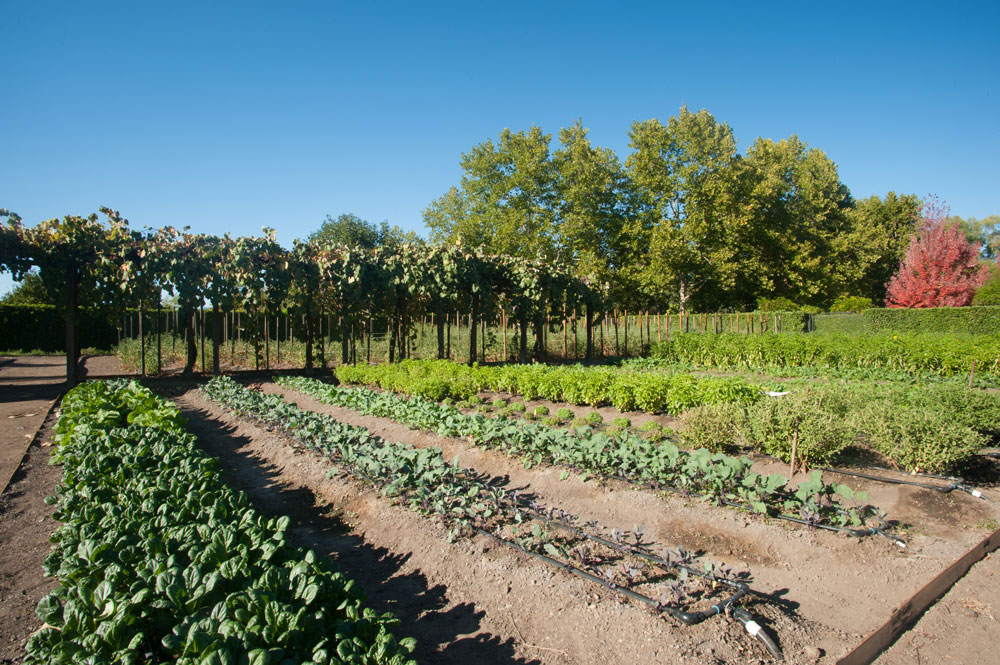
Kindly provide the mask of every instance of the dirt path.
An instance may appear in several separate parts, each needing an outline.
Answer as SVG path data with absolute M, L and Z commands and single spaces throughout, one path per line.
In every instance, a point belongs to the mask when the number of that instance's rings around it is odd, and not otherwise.
M 32 444 L 22 465 L 18 468 L 10 485 L 0 496 L 0 664 L 19 663 L 24 655 L 24 641 L 42 625 L 35 612 L 38 602 L 54 585 L 53 580 L 44 577 L 42 565 L 51 548 L 49 537 L 58 525 L 51 517 L 52 508 L 44 504 L 44 497 L 52 493 L 62 474 L 61 468 L 48 465 L 49 448 Z M 42 431 L 41 441 L 47 440 L 55 419 L 51 416 Z
M 42 423 L 49 408 L 64 388 L 65 376 L 65 364 L 62 358 L 55 356 L 0 356 L 0 492 L 5 488 L 17 469 L 31 440 Z
M 418 661 L 438 663 L 582 663 L 603 665 L 608 662 L 719 663 L 771 663 L 765 651 L 737 623 L 721 617 L 690 628 L 657 618 L 640 607 L 622 602 L 611 592 L 528 559 L 483 537 L 449 544 L 447 532 L 430 521 L 340 477 L 327 478 L 332 466 L 314 453 L 298 453 L 280 437 L 228 415 L 193 390 L 176 397 L 204 447 L 222 460 L 229 481 L 252 495 L 262 511 L 291 514 L 298 538 L 335 558 L 340 566 L 364 587 L 376 608 L 393 611 L 403 622 L 399 632 L 419 639 Z M 752 609 L 764 613 L 763 622 L 781 634 L 784 649 L 796 659 L 816 644 L 837 644 L 840 636 L 796 618 L 793 607 L 755 604 Z
M 359 415 L 349 410 L 324 405 L 296 392 L 265 383 L 265 391 L 285 394 L 302 406 L 369 429 L 387 439 L 422 446 L 439 446 L 448 460 L 459 457 L 460 464 L 494 476 L 506 477 L 512 487 L 528 487 L 544 501 L 609 525 L 628 527 L 640 520 L 655 541 L 705 550 L 706 557 L 750 570 L 755 579 L 754 588 L 786 599 L 804 617 L 822 623 L 830 633 L 817 646 L 832 657 L 848 650 L 887 618 L 892 610 L 982 537 L 998 514 L 996 503 L 987 503 L 962 494 L 943 495 L 925 490 L 862 481 L 849 483 L 870 493 L 874 503 L 910 525 L 910 546 L 904 553 L 882 538 L 851 539 L 827 532 L 814 532 L 746 517 L 739 512 L 673 496 L 663 497 L 617 484 L 605 487 L 573 477 L 561 482 L 558 469 L 524 469 L 521 464 L 498 453 L 471 448 L 466 442 L 413 431 L 392 420 Z
M 918 623 L 875 661 L 876 665 L 909 665 L 923 663 L 934 664 L 991 665 L 997 662 L 996 646 L 1000 633 L 1000 552 L 995 552 L 978 563 L 944 596 L 928 610 Z

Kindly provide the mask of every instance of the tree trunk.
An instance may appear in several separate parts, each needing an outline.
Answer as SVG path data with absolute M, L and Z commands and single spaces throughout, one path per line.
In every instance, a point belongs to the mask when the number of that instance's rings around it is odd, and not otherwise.
M 182 313 L 183 329 L 185 333 L 186 353 L 186 361 L 182 376 L 186 378 L 193 377 L 194 370 L 197 354 L 196 342 L 194 332 L 194 315 L 195 311 L 193 307 L 187 306 Z
M 156 312 L 157 310 L 156 323 L 157 351 L 157 374 L 162 373 L 162 352 L 161 329 L 161 322 L 162 312 L 160 298 L 158 295 L 157 298 Z
M 587 364 L 591 363 L 593 359 L 594 344 L 593 335 L 593 313 L 591 305 L 588 304 L 586 308 L 585 322 L 586 334 L 586 346 L 585 359 Z
M 220 350 L 222 331 L 222 323 L 219 318 L 225 316 L 217 297 L 213 302 L 212 348 L 212 371 L 213 375 L 217 376 L 221 373 L 220 368 Z
M 306 299 L 305 306 L 305 369 L 310 372 L 313 368 L 313 338 L 314 334 L 313 327 L 312 300 L 311 294 L 308 294 Z
M 340 318 L 341 336 L 341 365 L 347 365 L 349 362 L 349 343 L 348 336 L 349 338 L 347 317 L 342 315 Z
M 519 343 L 518 360 L 519 364 L 527 364 L 527 333 L 528 323 L 527 318 L 523 313 L 519 319 Z
M 473 365 L 477 359 L 478 326 L 479 306 L 480 295 L 473 292 L 471 300 L 471 308 L 469 320 L 470 336 L 469 334 L 470 346 L 468 365 Z
M 77 365 L 76 320 L 78 312 L 78 291 L 79 275 L 76 265 L 72 264 L 67 269 L 68 310 L 66 321 L 66 380 L 68 389 L 74 387 L 77 382 Z
M 432 316 L 432 321 L 436 327 L 437 339 L 437 359 L 444 359 L 445 355 L 445 327 L 444 314 L 441 307 L 439 306 Z
M 138 308 L 138 326 L 140 342 L 140 348 L 141 364 L 140 373 L 143 378 L 146 374 L 146 356 L 145 339 L 143 321 L 143 314 L 144 310 L 143 305 L 143 301 L 140 297 Z

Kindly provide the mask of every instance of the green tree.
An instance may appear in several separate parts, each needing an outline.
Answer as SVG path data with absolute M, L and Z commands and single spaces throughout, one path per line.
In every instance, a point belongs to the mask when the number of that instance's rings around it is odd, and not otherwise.
M 489 253 L 555 259 L 557 251 L 554 202 L 555 196 L 555 170 L 549 152 L 550 135 L 544 133 L 535 125 L 527 131 L 513 132 L 508 129 L 502 130 L 497 145 L 490 140 L 475 146 L 462 156 L 461 165 L 464 171 L 462 189 L 469 218 L 464 227 L 472 237 L 468 238 L 459 235 L 460 229 L 444 234 L 450 238 L 462 237 L 469 246 L 484 246 Z
M 735 139 L 728 124 L 718 123 L 706 109 L 693 113 L 684 107 L 664 125 L 655 119 L 633 123 L 629 134 L 632 151 L 626 161 L 626 167 L 638 191 L 643 214 L 650 218 L 648 273 L 644 280 L 650 296 L 659 301 L 676 302 L 683 313 L 693 296 L 707 305 L 721 284 L 732 283 L 732 275 L 725 274 L 731 267 L 731 248 L 728 243 L 726 218 L 729 213 L 734 167 L 738 159 Z
M 55 304 L 40 277 L 36 271 L 30 271 L 24 275 L 22 280 L 15 286 L 13 290 L 0 299 L 0 305 L 51 305 Z
M 738 231 L 728 239 L 735 251 L 734 262 L 739 272 L 739 282 L 749 295 L 756 297 L 785 297 L 797 303 L 822 307 L 846 289 L 850 280 L 846 270 L 851 258 L 848 212 L 853 204 L 849 191 L 839 178 L 836 165 L 821 150 L 810 148 L 795 135 L 780 141 L 758 138 L 742 160 L 739 223 L 733 227 Z
M 969 242 L 980 244 L 983 257 L 994 261 L 1000 254 L 1000 215 L 991 215 L 981 219 L 971 218 L 963 218 L 955 216 L 950 217 L 949 221 L 958 223 Z
M 921 216 L 921 200 L 914 194 L 898 195 L 891 190 L 884 198 L 874 196 L 858 201 L 848 214 L 848 220 L 850 224 L 847 265 L 854 272 L 849 276 L 851 292 L 879 303 L 885 302 L 887 284 L 895 272 L 909 244 L 911 236 L 916 232 Z
M 625 221 L 623 190 L 628 184 L 622 165 L 613 150 L 592 146 L 587 136 L 587 131 L 579 120 L 571 126 L 560 131 L 560 147 L 553 155 L 556 178 L 555 188 L 556 192 L 555 205 L 557 230 L 556 241 L 559 254 L 574 266 L 576 275 L 602 281 L 609 281 L 621 263 L 619 241 Z
M 328 245 L 337 245 L 372 249 L 380 244 L 380 229 L 375 225 L 351 213 L 345 213 L 340 215 L 335 219 L 328 215 L 320 228 L 307 238 L 310 242 Z

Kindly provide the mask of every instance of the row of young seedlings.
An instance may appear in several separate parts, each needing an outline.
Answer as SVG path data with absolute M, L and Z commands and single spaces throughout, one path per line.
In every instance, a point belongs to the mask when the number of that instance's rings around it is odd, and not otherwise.
M 336 421 L 332 417 L 298 408 L 280 397 L 247 388 L 227 377 L 217 377 L 201 388 L 205 395 L 229 411 L 288 437 L 294 445 L 309 448 L 329 458 L 342 473 L 363 481 L 424 516 L 439 518 L 449 530 L 450 539 L 481 534 L 534 558 L 649 606 L 655 613 L 672 617 L 685 624 L 695 624 L 722 613 L 739 622 L 779 660 L 783 657 L 775 641 L 738 602 L 751 600 L 746 575 L 735 575 L 727 567 L 700 560 L 684 549 L 657 551 L 644 538 L 644 530 L 637 526 L 632 531 L 603 530 L 594 522 L 581 523 L 577 517 L 504 488 L 501 483 L 473 471 L 446 463 L 439 448 L 422 448 L 386 441 L 365 429 Z
M 278 377 L 279 385 L 298 391 L 324 403 L 347 408 L 369 415 L 391 418 L 413 428 L 430 431 L 442 436 L 464 438 L 474 445 L 497 450 L 524 461 L 526 467 L 544 463 L 690 496 L 700 496 L 714 503 L 809 526 L 860 537 L 878 534 L 905 548 L 905 541 L 889 531 L 885 516 L 867 502 L 867 494 L 852 491 L 847 485 L 823 483 L 820 471 L 814 471 L 794 489 L 787 487 L 788 479 L 778 474 L 764 475 L 751 470 L 752 460 L 747 456 L 735 457 L 702 449 L 683 451 L 669 441 L 654 443 L 627 431 L 606 433 L 588 427 L 554 428 L 518 419 L 464 413 L 454 407 L 413 396 L 405 397 L 364 388 L 343 388 L 305 377 Z
M 64 477 L 47 503 L 57 506 L 53 517 L 62 524 L 52 537 L 53 548 L 43 567 L 58 582 L 56 588 L 41 599 L 36 612 L 46 624 L 27 641 L 24 664 L 174 663 L 182 665 L 354 664 L 359 665 L 417 665 L 410 657 L 416 640 L 392 636 L 397 619 L 369 608 L 358 585 L 334 569 L 330 560 L 287 541 L 288 517 L 270 518 L 255 511 L 244 493 L 234 491 L 222 480 L 217 461 L 201 451 L 175 406 L 133 382 L 87 382 L 66 394 L 57 426 L 52 461 L 63 466 Z

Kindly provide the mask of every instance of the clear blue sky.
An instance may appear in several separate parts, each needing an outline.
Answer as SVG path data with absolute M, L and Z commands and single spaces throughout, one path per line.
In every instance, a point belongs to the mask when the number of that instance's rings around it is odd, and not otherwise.
M 1000 3 L 713 3 L 505 2 L 64 3 L 1 1 L 0 205 L 20 213 L 28 224 L 67 214 L 86 214 L 105 204 L 120 210 L 135 226 L 190 225 L 195 232 L 251 234 L 273 225 L 283 245 L 314 231 L 326 216 L 345 212 L 423 232 L 421 210 L 460 178 L 459 155 L 507 127 L 519 131 L 535 123 L 551 134 L 581 117 L 595 143 L 628 155 L 627 129 L 634 120 L 666 119 L 686 103 L 732 125 L 742 152 L 759 136 L 781 139 L 793 133 L 837 162 L 841 178 L 857 198 L 888 192 L 936 194 L 958 215 L 980 217 L 1000 213 Z M 0 293 L 10 289 L 10 276 L 0 276 Z

